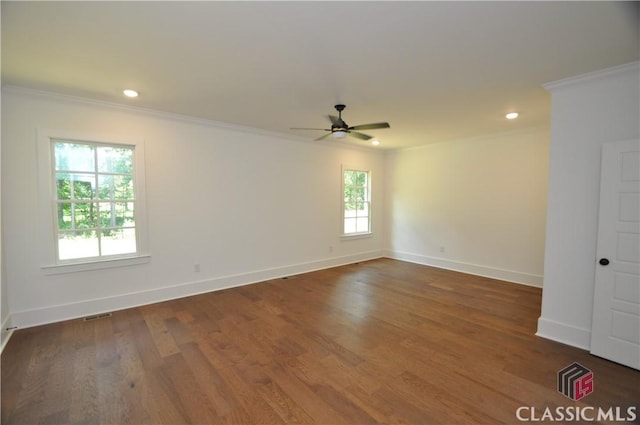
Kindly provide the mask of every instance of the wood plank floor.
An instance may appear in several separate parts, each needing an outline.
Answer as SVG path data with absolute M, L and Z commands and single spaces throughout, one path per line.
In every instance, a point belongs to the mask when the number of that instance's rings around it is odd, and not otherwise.
M 378 424 L 517 423 L 516 409 L 532 405 L 540 416 L 546 408 L 568 406 L 621 407 L 623 413 L 640 402 L 640 372 L 594 357 L 583 351 L 534 336 L 542 298 L 539 289 L 387 259 L 382 259 L 116 312 L 111 317 L 90 321 L 76 320 L 16 331 L 2 355 L 2 424 L 244 424 Z M 556 372 L 575 361 L 594 371 L 595 392 L 576 403 L 556 390 Z M 529 418 L 530 409 L 520 412 Z

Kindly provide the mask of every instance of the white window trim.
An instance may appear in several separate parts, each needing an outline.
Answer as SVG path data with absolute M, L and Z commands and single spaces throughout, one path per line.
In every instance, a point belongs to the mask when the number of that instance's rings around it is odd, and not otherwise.
M 361 167 L 342 164 L 340 177 L 341 181 L 340 202 L 340 238 L 343 240 L 348 240 L 366 238 L 373 236 L 372 203 L 372 171 L 366 167 Z M 368 191 L 369 213 L 368 217 L 369 221 L 368 232 L 348 233 L 348 234 L 344 232 L 344 214 L 345 210 L 344 193 L 345 186 L 344 183 L 344 172 L 347 170 L 364 172 L 368 173 Z
M 41 128 L 37 130 L 38 180 L 38 211 L 39 221 L 38 226 L 39 244 L 39 259 L 41 268 L 45 274 L 57 274 L 101 269 L 145 263 L 149 261 L 146 206 L 144 156 L 144 141 L 106 135 L 82 134 Z M 55 236 L 56 234 L 56 219 L 53 200 L 53 177 L 52 140 L 61 140 L 118 145 L 133 146 L 135 151 L 134 158 L 134 179 L 136 198 L 136 231 L 137 253 L 108 257 L 80 259 L 72 261 L 58 262 Z

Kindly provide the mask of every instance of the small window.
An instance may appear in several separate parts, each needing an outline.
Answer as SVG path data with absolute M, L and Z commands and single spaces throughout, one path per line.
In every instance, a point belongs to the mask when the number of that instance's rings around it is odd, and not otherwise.
M 361 170 L 349 169 L 344 168 L 343 171 L 343 235 L 352 235 L 367 234 L 371 233 L 371 220 L 370 209 L 371 205 L 370 198 L 370 172 Z
M 136 256 L 139 249 L 137 234 L 137 206 L 135 172 L 135 146 L 51 139 L 53 182 L 56 262 L 61 264 L 91 259 L 101 259 Z

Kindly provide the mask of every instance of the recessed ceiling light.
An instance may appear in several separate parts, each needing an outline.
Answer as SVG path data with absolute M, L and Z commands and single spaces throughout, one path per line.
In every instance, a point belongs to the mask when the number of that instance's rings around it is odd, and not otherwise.
M 380 144 L 381 143 L 377 140 L 374 140 L 370 143 L 375 146 L 376 146 Z
M 510 120 L 512 120 L 518 117 L 520 115 L 516 112 L 513 112 L 506 114 L 505 117 Z
M 123 94 L 128 97 L 133 98 L 137 97 L 138 96 L 138 92 L 134 90 L 130 89 L 125 89 L 124 91 L 123 89 Z

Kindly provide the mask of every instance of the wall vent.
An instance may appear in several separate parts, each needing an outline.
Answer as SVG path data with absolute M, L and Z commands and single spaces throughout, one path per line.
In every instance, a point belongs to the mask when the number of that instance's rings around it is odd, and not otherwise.
M 84 321 L 91 321 L 99 319 L 111 317 L 112 315 L 112 313 L 110 311 L 109 313 L 105 313 L 89 316 L 83 318 Z

